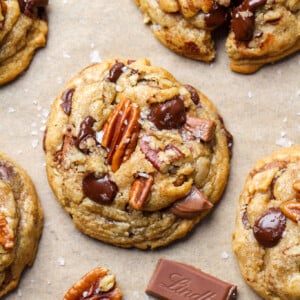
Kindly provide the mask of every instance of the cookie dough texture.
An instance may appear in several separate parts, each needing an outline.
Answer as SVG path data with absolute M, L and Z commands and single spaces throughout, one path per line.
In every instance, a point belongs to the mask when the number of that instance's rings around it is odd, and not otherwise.
M 43 212 L 38 200 L 35 189 L 31 180 L 22 168 L 17 165 L 1 152 L 0 154 L 0 199 L 1 203 L 0 208 L 0 297 L 7 293 L 16 287 L 20 279 L 21 274 L 25 267 L 32 265 L 35 258 L 42 227 Z
M 29 1 L 27 2 L 15 0 L 0 0 L 0 86 L 14 79 L 28 67 L 36 50 L 41 47 L 45 46 L 48 29 L 47 23 L 45 19 L 45 7 L 35 7 L 41 4 L 46 5 L 47 1 Z
M 226 51 L 230 60 L 230 67 L 232 71 L 243 73 L 252 73 L 260 69 L 263 65 L 277 61 L 291 54 L 299 51 L 300 47 L 300 1 L 266 0 L 253 1 L 249 0 L 240 1 L 212 0 L 134 0 L 144 15 L 144 22 L 149 25 L 155 36 L 170 49 L 177 53 L 190 58 L 210 63 L 215 57 L 215 51 L 212 33 L 223 27 L 222 34 L 226 33 L 226 29 L 230 23 L 230 29 L 226 41 Z
M 240 197 L 236 221 L 236 228 L 233 238 L 233 249 L 236 255 L 242 275 L 247 283 L 260 295 L 265 299 L 272 300 L 281 300 L 300 299 L 300 231 L 299 227 L 300 213 L 300 146 L 295 146 L 288 148 L 284 148 L 257 162 L 246 181 L 244 189 Z
M 133 61 L 111 59 L 88 67 L 72 79 L 68 83 L 54 101 L 46 129 L 44 143 L 48 180 L 59 202 L 72 217 L 76 227 L 88 235 L 105 242 L 122 247 L 153 248 L 166 245 L 177 239 L 184 237 L 212 208 L 221 196 L 226 184 L 229 170 L 232 135 L 225 129 L 222 119 L 214 106 L 205 96 L 190 85 L 183 85 L 164 69 L 153 66 L 145 59 Z

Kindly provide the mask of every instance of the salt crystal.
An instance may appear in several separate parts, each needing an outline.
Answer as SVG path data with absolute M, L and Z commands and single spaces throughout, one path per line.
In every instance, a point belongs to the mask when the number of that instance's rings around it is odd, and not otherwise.
M 102 142 L 103 137 L 104 133 L 103 131 L 99 131 L 97 132 L 96 133 L 96 138 L 97 142 L 101 144 Z
M 102 61 L 101 56 L 100 58 L 99 51 L 97 50 L 95 50 L 91 52 L 90 55 L 90 59 L 91 63 L 97 63 Z
M 121 92 L 123 89 L 121 86 L 117 85 L 116 86 L 116 90 L 117 92 Z
M 221 257 L 224 259 L 228 259 L 229 258 L 229 254 L 228 253 L 224 251 L 223 253 L 222 251 Z
M 282 131 L 281 134 L 282 139 L 284 137 L 286 137 L 286 132 Z
M 21 297 L 22 297 L 22 293 L 21 289 L 18 289 L 17 292 L 18 296 Z
M 37 126 L 36 122 L 32 122 L 31 125 L 31 127 L 36 127 Z
M 283 70 L 279 69 L 277 70 L 277 74 L 281 76 L 282 75 L 282 71 Z
M 9 107 L 8 109 L 8 113 L 12 113 L 16 111 L 16 109 L 12 107 Z
M 59 257 L 57 261 L 60 266 L 64 266 L 65 265 L 65 261 L 64 258 L 60 257 L 60 259 Z
M 150 177 L 149 174 L 143 172 L 139 172 L 138 174 L 140 177 L 149 178 Z
M 162 26 L 158 24 L 155 24 L 152 26 L 153 30 L 158 31 L 162 29 Z
M 95 46 L 95 44 L 93 43 L 91 43 L 90 47 L 93 49 Z
M 287 138 L 285 137 L 280 137 L 282 138 L 277 139 L 275 143 L 276 143 L 276 145 L 283 147 L 289 147 L 293 145 L 293 142 Z
M 33 148 L 36 148 L 38 145 L 38 140 L 36 139 L 34 140 L 32 140 L 31 144 Z
M 39 104 L 38 103 L 37 100 L 33 100 L 32 104 L 33 103 L 35 105 Z
M 252 98 L 253 96 L 252 92 L 250 91 L 248 91 L 248 98 Z
M 70 58 L 71 57 L 69 53 L 67 51 L 63 51 L 63 57 L 66 58 Z
M 44 132 L 46 128 L 46 126 L 43 126 L 39 128 L 40 132 Z
M 286 116 L 283 120 L 283 122 L 287 122 L 287 118 Z
M 84 291 L 82 294 L 83 297 L 87 297 L 88 295 L 88 291 Z
M 36 130 L 32 130 L 34 131 L 31 131 L 31 135 L 36 136 L 38 134 Z

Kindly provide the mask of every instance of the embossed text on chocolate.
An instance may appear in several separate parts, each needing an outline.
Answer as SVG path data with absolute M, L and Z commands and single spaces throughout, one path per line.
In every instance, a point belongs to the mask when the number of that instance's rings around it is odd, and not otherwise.
M 183 296 L 187 299 L 198 300 L 211 300 L 216 299 L 216 293 L 211 291 L 206 291 L 202 293 L 201 294 L 192 290 L 191 283 L 191 279 L 184 276 L 178 273 L 171 273 L 169 277 L 169 281 L 167 282 L 161 282 L 160 285 L 162 287 L 179 296 Z

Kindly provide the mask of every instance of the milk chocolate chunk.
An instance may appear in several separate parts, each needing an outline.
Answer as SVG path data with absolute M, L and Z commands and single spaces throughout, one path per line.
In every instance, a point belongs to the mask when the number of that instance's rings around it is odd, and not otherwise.
M 86 196 L 92 200 L 100 204 L 107 204 L 111 203 L 114 199 L 118 191 L 118 188 L 116 184 L 112 180 L 111 181 L 107 175 L 102 178 L 96 178 L 93 172 L 84 177 L 82 185 L 83 187 L 83 191 Z
M 193 186 L 190 193 L 185 197 L 186 198 L 181 199 L 174 203 L 170 210 L 171 212 L 177 216 L 182 218 L 191 219 L 197 216 L 203 211 L 209 209 L 213 207 L 213 204 L 209 202 L 205 194 L 204 194 L 200 191 L 194 186 Z
M 273 208 L 268 209 L 255 223 L 253 230 L 254 235 L 256 239 L 262 246 L 267 247 L 272 247 L 278 244 L 281 239 L 286 226 L 286 216 L 282 213 L 280 208 Z
M 234 285 L 223 281 L 189 265 L 165 259 L 160 259 L 146 290 L 146 293 L 158 297 L 159 299 L 176 300 L 188 300 L 192 299 L 203 300 L 211 299 L 218 300 L 233 300 L 237 298 L 237 287 Z
M 152 104 L 149 119 L 152 123 L 153 122 L 158 129 L 176 129 L 181 127 L 185 123 L 186 119 L 186 115 L 184 103 L 180 96 L 177 96 L 163 103 L 158 103 Z

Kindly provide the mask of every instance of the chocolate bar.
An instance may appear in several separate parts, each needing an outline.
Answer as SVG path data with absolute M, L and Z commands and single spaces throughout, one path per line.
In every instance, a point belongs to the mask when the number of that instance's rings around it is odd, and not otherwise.
M 237 287 L 234 285 L 221 280 L 189 265 L 165 259 L 160 259 L 150 281 L 146 290 L 147 294 L 152 295 L 160 299 L 173 300 L 233 300 L 237 298 Z

